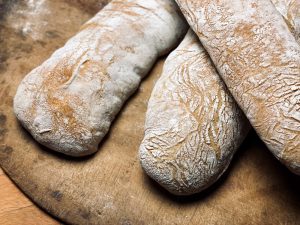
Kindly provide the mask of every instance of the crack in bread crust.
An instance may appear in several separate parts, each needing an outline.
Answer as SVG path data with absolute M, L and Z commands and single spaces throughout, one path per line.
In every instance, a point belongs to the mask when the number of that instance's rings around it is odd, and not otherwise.
M 201 191 L 216 181 L 227 168 L 234 154 L 248 133 L 250 125 L 220 78 L 214 66 L 206 52 L 194 33 L 190 30 L 178 48 L 172 52 L 166 60 L 162 74 L 155 86 L 148 104 L 145 128 L 145 135 L 140 148 L 140 158 L 144 170 L 153 178 L 172 193 L 180 195 L 192 194 Z
M 294 173 L 300 174 L 300 65 L 300 47 L 282 17 L 276 10 L 273 4 L 267 0 L 261 1 L 257 0 L 243 1 L 239 0 L 229 1 L 225 0 L 217 1 L 193 1 L 177 0 L 187 20 L 198 36 L 209 54 L 230 91 L 242 109 L 261 138 L 276 157 Z
M 140 157 L 143 168 L 145 172 L 172 193 L 182 195 L 196 193 L 208 187 L 218 179 L 226 169 L 240 144 L 245 137 L 250 127 L 248 122 L 234 100 L 226 86 L 220 78 L 208 55 L 194 33 L 190 30 L 183 41 L 177 49 L 173 51 L 166 61 L 163 72 L 153 91 L 148 105 L 145 128 L 145 135 L 140 148 Z M 300 32 L 298 26 L 300 15 L 300 8 L 299 1 L 274 0 L 273 2 L 277 9 L 284 17 L 295 37 L 299 37 Z M 245 26 L 246 29 L 236 31 L 243 35 L 250 35 L 251 26 Z
M 46 61 L 27 75 L 20 85 L 14 100 L 14 109 L 17 116 L 24 126 L 33 136 L 39 142 L 52 149 L 69 155 L 78 156 L 90 154 L 96 151 L 99 143 L 107 132 L 114 118 L 130 95 L 138 88 L 141 80 L 148 72 L 159 56 L 165 53 L 178 43 L 187 30 L 187 26 L 175 2 L 168 0 L 151 0 L 147 1 L 137 0 L 119 1 L 115 0 L 109 4 L 82 27 L 80 31 L 66 43 L 64 47 L 59 49 Z

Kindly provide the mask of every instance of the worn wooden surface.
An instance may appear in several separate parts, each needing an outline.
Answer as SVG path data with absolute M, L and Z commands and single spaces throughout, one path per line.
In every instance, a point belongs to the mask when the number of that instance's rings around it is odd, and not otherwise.
M 0 168 L 0 224 L 7 225 L 17 225 L 21 224 L 36 225 L 42 224 L 49 225 L 57 225 L 61 223 L 56 220 L 46 213 L 40 209 L 21 192 L 9 178 L 6 176 Z
M 274 224 L 300 224 L 300 179 L 285 169 L 269 152 L 253 132 L 249 136 L 235 157 L 228 171 L 222 179 L 210 189 L 200 194 L 188 197 L 176 197 L 171 195 L 149 179 L 142 171 L 138 161 L 137 150 L 143 135 L 144 116 L 149 95 L 154 84 L 160 73 L 163 61 L 159 62 L 134 96 L 130 98 L 125 107 L 118 116 L 109 134 L 99 147 L 99 153 L 83 159 L 74 159 L 54 153 L 37 144 L 16 120 L 12 110 L 12 100 L 17 86 L 25 74 L 43 61 L 57 48 L 65 42 L 91 14 L 78 6 L 56 0 L 36 1 L 44 3 L 47 10 L 39 10 L 38 19 L 16 3 L 22 10 L 14 10 L 2 20 L 0 35 L 0 165 L 26 194 L 36 203 L 53 215 L 69 223 L 82 224 Z M 47 217 L 15 188 L 5 175 L 0 174 L 0 224 L 56 224 L 51 218 Z M 31 20 L 42 22 L 47 17 L 47 26 L 25 23 Z M 25 12 L 30 16 L 16 16 Z M 30 27 L 31 31 L 23 28 Z

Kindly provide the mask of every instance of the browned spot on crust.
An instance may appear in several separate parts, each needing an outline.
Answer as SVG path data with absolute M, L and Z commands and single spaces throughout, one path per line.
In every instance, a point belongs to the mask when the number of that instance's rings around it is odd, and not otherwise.
M 60 113 L 69 119 L 69 123 L 72 124 L 76 123 L 76 119 L 74 117 L 74 110 L 67 104 L 63 104 L 66 102 L 48 95 L 48 104 L 51 105 L 54 110 L 57 114 Z
M 218 143 L 215 139 L 212 131 L 212 130 L 211 126 L 208 130 L 208 134 L 210 142 L 210 144 L 214 151 L 215 151 L 217 160 L 220 160 L 221 156 L 221 149 Z
M 88 29 L 94 29 L 100 26 L 99 25 L 98 23 L 91 22 L 87 22 L 89 23 L 84 23 L 86 24 L 82 25 L 79 31 L 85 30 Z
M 67 130 L 67 131 L 75 136 L 78 136 L 78 133 L 76 131 L 80 130 L 81 124 L 80 125 L 74 115 L 74 109 L 70 106 L 68 102 L 69 102 L 68 96 L 64 96 L 63 100 L 60 100 L 54 97 L 53 97 L 50 92 L 47 97 L 47 104 L 50 106 L 51 110 L 52 118 L 57 121 L 54 123 L 61 126 L 63 126 L 64 123 L 63 118 L 67 118 L 68 120 L 68 124 L 63 127 Z M 54 131 L 56 131 L 58 127 L 53 127 Z M 77 103 L 78 107 L 80 107 L 80 102 Z
M 252 30 L 254 26 L 253 24 L 243 24 L 245 23 L 241 24 L 241 26 L 236 27 L 236 30 L 235 28 L 234 32 L 236 36 L 244 37 L 247 38 L 245 37 L 250 37 L 254 35 L 254 32 L 253 34 Z
M 70 106 L 69 102 L 70 102 L 72 98 L 72 102 L 77 101 L 78 108 L 83 104 L 74 96 L 67 95 L 66 93 L 63 93 L 62 99 L 59 99 L 53 96 L 58 90 L 58 88 L 65 84 L 71 77 L 73 72 L 70 67 L 66 59 L 62 59 L 56 67 L 52 69 L 48 75 L 46 75 L 41 89 L 47 92 L 46 100 L 53 118 L 55 120 L 55 124 L 62 126 L 69 132 L 75 136 L 79 134 L 74 131 L 79 130 L 74 127 L 80 128 L 81 126 L 76 119 L 74 115 L 74 109 Z M 30 116 L 35 116 L 38 103 L 38 99 L 37 98 L 31 109 Z M 69 124 L 65 125 L 64 124 L 63 118 L 67 118 Z M 56 132 L 59 126 L 54 126 L 52 131 Z M 76 63 L 76 64 L 81 60 L 79 58 Z
M 258 7 L 256 3 L 252 3 L 251 6 L 253 8 L 257 8 Z
M 77 120 L 76 116 L 76 110 L 71 105 L 75 105 L 79 108 L 85 108 L 85 102 L 82 102 L 79 96 L 74 94 L 70 94 L 65 88 L 67 89 L 70 84 L 77 78 L 72 77 L 75 69 L 80 67 L 79 75 L 78 76 L 82 77 L 88 73 L 92 73 L 88 70 L 94 68 L 95 62 L 87 59 L 82 63 L 82 58 L 88 50 L 83 52 L 81 56 L 77 58 L 75 62 L 71 64 L 65 58 L 58 63 L 46 76 L 41 88 L 46 94 L 46 101 L 55 125 L 52 129 L 52 132 L 57 132 L 59 127 L 63 127 L 67 132 L 78 139 L 81 139 L 81 132 L 85 126 Z M 110 79 L 110 77 L 105 69 L 104 71 L 105 66 L 98 62 L 99 65 L 97 69 L 99 78 L 97 78 L 103 81 Z M 30 116 L 35 116 L 38 104 L 38 100 L 37 98 L 31 109 Z M 96 92 L 100 96 L 102 91 Z M 60 98 L 56 98 L 58 91 Z M 41 73 L 45 73 L 42 70 Z M 67 120 L 67 123 L 64 121 Z

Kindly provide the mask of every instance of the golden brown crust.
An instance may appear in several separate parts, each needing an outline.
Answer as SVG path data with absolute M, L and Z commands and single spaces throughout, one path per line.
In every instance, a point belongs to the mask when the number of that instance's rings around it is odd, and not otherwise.
M 246 1 L 237 0 L 231 1 L 224 0 L 202 1 L 193 1 L 177 0 L 183 12 L 191 26 L 195 31 L 210 55 L 225 83 L 259 135 L 274 155 L 294 173 L 300 174 L 300 103 L 300 48 L 281 16 L 270 1 L 260 1 L 256 0 Z
M 171 192 L 178 195 L 186 195 L 200 192 L 216 181 L 226 170 L 234 154 L 248 133 L 250 126 L 247 120 L 222 81 L 208 55 L 194 33 L 190 30 L 178 48 L 171 53 L 165 62 L 163 71 L 153 90 L 148 105 L 145 128 L 145 136 L 140 147 L 140 157 L 142 166 L 146 173 Z
M 119 1 L 115 0 L 108 5 L 81 28 L 80 32 L 69 40 L 63 47 L 58 50 L 46 61 L 26 76 L 20 85 L 14 100 L 14 109 L 18 118 L 31 133 L 36 140 L 50 148 L 69 155 L 78 156 L 90 154 L 96 151 L 99 143 L 109 129 L 111 122 L 129 96 L 137 89 L 141 80 L 148 72 L 158 57 L 168 51 L 179 41 L 186 31 L 187 27 L 184 20 L 180 14 L 176 3 L 170 0 L 153 0 L 147 1 L 137 0 Z

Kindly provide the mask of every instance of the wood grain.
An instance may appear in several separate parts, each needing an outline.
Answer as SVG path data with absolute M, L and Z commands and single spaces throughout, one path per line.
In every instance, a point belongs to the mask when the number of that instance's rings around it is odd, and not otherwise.
M 2 169 L 0 169 L 0 224 L 7 225 L 14 225 L 25 224 L 32 225 L 37 224 L 54 225 L 61 224 L 36 206 L 22 193 L 8 177 L 4 174 Z

